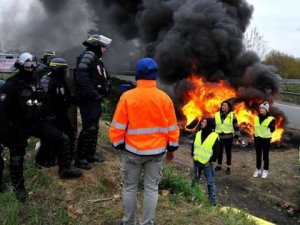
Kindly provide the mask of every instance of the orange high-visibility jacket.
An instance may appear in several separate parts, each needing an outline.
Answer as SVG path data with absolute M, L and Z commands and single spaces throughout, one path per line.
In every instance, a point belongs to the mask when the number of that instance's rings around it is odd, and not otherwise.
M 152 80 L 137 80 L 137 87 L 124 93 L 119 100 L 109 132 L 110 138 L 115 147 L 124 143 L 126 150 L 138 155 L 154 155 L 164 153 L 168 145 L 175 148 L 178 147 L 179 132 L 173 102 L 167 94 L 157 88 L 156 87 L 156 81 Z

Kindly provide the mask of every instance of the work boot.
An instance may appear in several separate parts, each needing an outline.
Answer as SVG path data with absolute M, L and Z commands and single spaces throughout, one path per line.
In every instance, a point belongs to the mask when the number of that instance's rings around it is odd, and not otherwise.
M 93 156 L 89 156 L 87 157 L 87 161 L 90 163 L 96 163 L 94 162 L 98 163 L 101 163 L 105 161 L 104 157 L 103 157 L 99 154 L 95 153 Z
M 219 166 L 219 165 L 215 167 L 215 171 L 220 171 L 222 169 L 221 166 Z
M 228 166 L 225 173 L 228 175 L 232 174 L 231 173 L 231 168 L 229 167 Z
M 5 184 L 0 182 L 0 193 L 2 193 L 6 190 L 6 186 L 4 185 Z
M 15 191 L 16 197 L 20 202 L 25 203 L 27 201 L 28 197 L 28 195 L 25 189 L 26 188 L 21 188 L 23 189 L 19 189 Z
M 74 165 L 75 167 L 86 170 L 90 170 L 91 169 L 91 165 L 89 163 L 86 159 L 76 159 Z
M 59 175 L 61 179 L 68 179 L 77 178 L 81 176 L 82 176 L 83 173 L 82 170 L 78 169 L 75 169 L 66 168 L 62 169 L 60 172 L 59 170 Z

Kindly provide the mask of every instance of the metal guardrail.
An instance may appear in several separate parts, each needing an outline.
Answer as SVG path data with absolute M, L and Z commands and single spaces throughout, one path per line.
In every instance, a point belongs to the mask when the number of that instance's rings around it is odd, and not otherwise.
M 280 94 L 282 94 L 287 95 L 300 97 L 300 93 L 289 92 L 281 91 Z
M 285 84 L 300 84 L 300 79 L 282 79 L 280 82 L 280 83 Z

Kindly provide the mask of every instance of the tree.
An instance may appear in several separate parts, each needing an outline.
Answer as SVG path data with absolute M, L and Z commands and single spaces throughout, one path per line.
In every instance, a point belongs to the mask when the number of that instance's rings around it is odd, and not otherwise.
M 277 68 L 278 72 L 282 77 L 287 78 L 300 78 L 300 60 L 288 54 L 273 50 L 265 57 L 265 59 L 264 63 L 269 65 L 273 65 Z
M 256 27 L 255 27 L 251 29 L 246 31 L 245 35 L 244 33 L 244 38 L 243 42 L 246 49 L 247 50 L 256 52 L 256 53 L 262 60 L 269 50 L 268 46 L 267 45 L 267 41 L 265 41 L 263 35 L 261 35 L 258 31 Z

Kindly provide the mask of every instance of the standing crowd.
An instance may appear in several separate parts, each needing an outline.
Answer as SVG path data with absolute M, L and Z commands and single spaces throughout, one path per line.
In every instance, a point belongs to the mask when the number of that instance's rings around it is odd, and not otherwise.
M 102 154 L 96 152 L 97 141 L 101 111 L 101 103 L 109 94 L 111 90 L 111 80 L 102 60 L 102 56 L 107 47 L 111 43 L 111 39 L 102 35 L 95 34 L 90 36 L 82 43 L 87 48 L 77 59 L 77 65 L 74 74 L 75 93 L 71 94 L 66 79 L 68 64 L 64 59 L 56 56 L 55 52 L 48 51 L 40 61 L 33 55 L 29 53 L 23 53 L 18 56 L 14 66 L 18 72 L 0 85 L 0 192 L 4 191 L 3 176 L 4 161 L 1 156 L 4 146 L 9 149 L 9 169 L 12 183 L 17 199 L 25 203 L 28 197 L 25 185 L 23 170 L 24 159 L 28 139 L 33 136 L 40 140 L 35 161 L 38 167 L 48 167 L 58 164 L 58 174 L 61 179 L 80 178 L 85 170 L 90 170 L 94 162 L 103 162 L 104 158 Z M 162 164 L 164 160 L 170 161 L 174 160 L 174 152 L 179 146 L 179 133 L 174 106 L 172 101 L 168 95 L 156 87 L 156 83 L 158 76 L 158 65 L 153 59 L 145 57 L 139 60 L 136 65 L 136 88 L 129 90 L 122 94 L 117 105 L 109 131 L 109 135 L 114 148 L 121 150 L 121 174 L 123 190 L 124 217 L 117 224 L 132 225 L 136 223 L 137 200 L 137 193 L 140 177 L 144 176 L 144 197 L 143 214 L 139 225 L 147 225 L 154 224 L 155 213 L 158 197 L 158 185 L 162 176 Z M 225 148 L 226 162 L 226 174 L 231 175 L 231 152 L 234 139 L 240 140 L 240 133 L 237 119 L 229 101 L 224 101 L 214 118 L 206 118 L 202 119 L 200 128 L 196 133 L 191 146 L 191 154 L 193 158 L 192 187 L 198 185 L 202 170 L 207 180 L 209 199 L 212 205 L 216 205 L 217 201 L 214 177 L 214 172 L 222 170 L 223 153 Z M 269 115 L 269 103 L 265 102 L 259 106 L 259 114 L 255 117 L 254 130 L 254 137 L 256 153 L 256 168 L 252 177 L 267 178 L 269 167 L 269 152 L 271 136 L 275 128 L 275 118 Z M 82 121 L 82 128 L 77 139 L 76 132 L 68 116 L 69 108 L 73 105 L 79 108 Z M 217 160 L 217 167 L 212 166 Z M 263 156 L 264 165 L 261 170 Z

